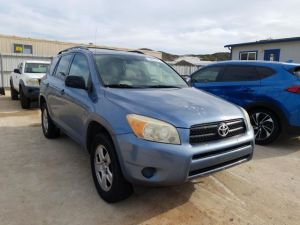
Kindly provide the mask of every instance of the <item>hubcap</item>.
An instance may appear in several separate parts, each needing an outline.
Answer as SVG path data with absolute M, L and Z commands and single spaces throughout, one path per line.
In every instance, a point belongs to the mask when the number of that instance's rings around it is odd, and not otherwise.
M 252 123 L 255 134 L 255 139 L 258 140 L 265 140 L 271 136 L 271 135 L 274 131 L 274 122 L 272 118 L 269 114 L 262 112 L 258 112 L 251 115 L 251 123 Z
M 45 133 L 49 132 L 48 131 L 48 114 L 46 109 L 43 110 L 43 115 L 42 115 L 43 117 L 43 121 L 42 121 Z
M 103 145 L 99 145 L 96 150 L 95 153 L 94 162 L 94 166 L 98 182 L 101 187 L 104 191 L 109 191 L 111 188 L 113 180 L 113 175 L 111 167 L 111 160 L 109 154 L 107 150 Z

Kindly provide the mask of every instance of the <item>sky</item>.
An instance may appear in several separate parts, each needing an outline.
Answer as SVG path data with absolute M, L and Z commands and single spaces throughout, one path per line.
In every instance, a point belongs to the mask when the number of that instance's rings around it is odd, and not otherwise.
M 271 38 L 280 38 L 300 36 L 300 18 L 299 14 L 300 0 L 264 0 L 253 0 L 249 1 L 235 0 L 130 0 L 47 0 L 42 1 L 34 0 L 0 0 L 0 33 L 36 38 L 84 43 L 91 43 L 117 47 L 136 48 L 148 48 L 176 54 L 206 54 L 229 50 L 223 47 L 228 44 L 252 41 Z

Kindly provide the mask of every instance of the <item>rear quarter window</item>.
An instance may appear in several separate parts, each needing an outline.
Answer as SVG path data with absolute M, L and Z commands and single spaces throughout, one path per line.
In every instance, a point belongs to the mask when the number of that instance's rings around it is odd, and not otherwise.
M 276 72 L 276 71 L 270 68 L 266 67 L 256 67 L 257 72 L 259 77 L 261 78 L 259 79 L 263 79 L 271 76 L 275 74 Z
M 291 74 L 295 75 L 297 78 L 300 78 L 300 67 L 293 67 L 293 68 L 288 70 Z

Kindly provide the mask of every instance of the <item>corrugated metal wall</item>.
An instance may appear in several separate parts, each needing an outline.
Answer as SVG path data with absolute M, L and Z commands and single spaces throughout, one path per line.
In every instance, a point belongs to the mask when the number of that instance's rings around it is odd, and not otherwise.
M 51 57 L 43 57 L 26 55 L 14 54 L 2 54 L 2 60 L 3 70 L 2 68 L 3 74 L 3 85 L 0 78 L 0 87 L 9 87 L 9 77 L 11 73 L 18 65 L 20 63 L 25 60 L 32 60 L 47 61 L 51 61 Z

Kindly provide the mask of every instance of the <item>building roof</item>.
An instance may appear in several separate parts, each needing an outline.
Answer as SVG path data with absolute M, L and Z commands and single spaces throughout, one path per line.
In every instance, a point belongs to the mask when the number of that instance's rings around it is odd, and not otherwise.
M 261 40 L 253 42 L 249 42 L 233 44 L 226 45 L 223 47 L 230 47 L 247 46 L 252 45 L 267 44 L 276 43 L 289 42 L 300 41 L 300 37 L 292 37 L 290 38 L 273 39 L 271 39 Z

